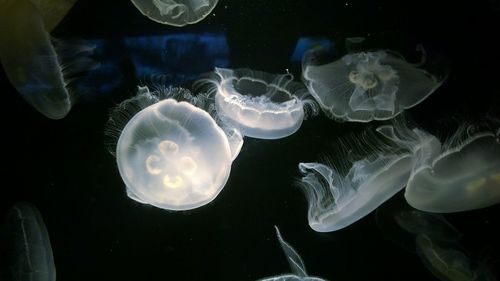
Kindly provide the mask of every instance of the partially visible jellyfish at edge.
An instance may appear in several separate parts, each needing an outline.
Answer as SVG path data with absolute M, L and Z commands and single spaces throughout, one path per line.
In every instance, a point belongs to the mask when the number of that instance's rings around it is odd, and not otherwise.
M 303 84 L 293 81 L 293 76 L 289 74 L 278 75 L 249 69 L 233 69 L 216 68 L 211 78 L 204 78 L 195 82 L 194 87 L 198 89 L 203 89 L 214 95 L 217 114 L 223 123 L 240 131 L 242 135 L 262 139 L 279 139 L 295 133 L 300 127 L 304 119 L 316 115 L 318 111 L 318 107 Z
M 325 114 L 330 118 L 342 121 L 367 122 L 374 120 L 385 120 L 393 118 L 405 110 L 420 103 L 441 86 L 446 77 L 446 73 L 439 77 L 421 68 L 425 60 L 425 51 L 420 45 L 417 49 L 423 52 L 422 61 L 417 64 L 408 63 L 400 54 L 393 51 L 385 50 L 349 53 L 338 60 L 331 62 L 323 62 L 326 50 L 319 48 L 315 48 L 306 53 L 303 59 L 303 79 L 309 90 L 320 105 Z M 362 40 L 358 37 L 345 42 L 355 46 L 361 44 Z M 358 48 L 349 45 L 347 47 L 356 50 Z
M 497 121 L 492 127 L 483 129 L 479 126 L 463 125 L 442 145 L 438 140 L 427 153 L 421 154 L 418 161 L 414 167 L 405 192 L 405 198 L 411 206 L 422 211 L 442 213 L 458 212 L 482 208 L 500 203 L 500 130 Z
M 471 258 L 461 246 L 459 242 L 462 234 L 456 229 L 440 214 L 427 213 L 407 207 L 407 210 L 403 210 L 395 215 L 396 222 L 402 228 L 416 237 L 414 238 L 416 251 L 425 267 L 436 277 L 442 281 L 460 281 L 477 280 L 492 281 L 496 280 L 491 265 L 491 261 L 484 257 L 480 260 L 475 260 Z
M 282 237 L 278 227 L 275 226 L 277 238 L 286 257 L 292 271 L 292 272 L 288 274 L 284 274 L 277 276 L 258 279 L 260 281 L 322 281 L 327 280 L 319 277 L 310 276 L 306 273 L 306 269 L 303 260 L 293 247 L 286 242 Z
M 388 199 L 406 186 L 409 177 L 417 154 L 421 151 L 426 151 L 431 143 L 436 141 L 433 136 L 417 128 L 410 129 L 403 119 L 398 119 L 391 125 L 383 125 L 376 129 L 378 135 L 370 131 L 366 131 L 361 137 L 347 137 L 336 142 L 339 152 L 332 155 L 329 165 L 318 163 L 299 163 L 299 169 L 303 176 L 298 182 L 304 191 L 308 202 L 308 219 L 310 227 L 314 230 L 320 232 L 329 232 L 338 230 L 348 226 L 369 214 Z
M 131 0 L 135 6 L 143 15 L 156 22 L 163 24 L 181 27 L 189 24 L 193 24 L 203 20 L 206 16 L 210 14 L 217 4 L 219 0 Z
M 95 46 L 79 41 L 65 41 L 51 37 L 49 32 L 65 13 L 68 7 L 62 7 L 63 11 L 51 11 L 46 11 L 38 9 L 53 9 L 44 2 L 36 1 L 37 6 L 28 0 L 6 0 L 0 2 L 0 59 L 9 81 L 23 97 L 28 102 L 40 113 L 51 119 L 60 119 L 67 115 L 76 100 L 76 95 L 71 86 L 77 79 L 78 75 L 98 68 L 99 64 L 90 58 Z
M 34 205 L 26 202 L 18 202 L 8 212 L 5 219 L 4 230 L 0 233 L 4 236 L 1 242 L 6 244 L 6 256 L 10 266 L 10 274 L 13 280 L 18 281 L 24 281 L 28 280 L 39 281 L 56 281 L 56 270 L 53 257 L 52 248 L 47 230 L 40 213 Z
M 127 188 L 127 195 L 136 201 L 169 210 L 185 210 L 197 208 L 211 202 L 223 188 L 229 176 L 232 162 L 242 145 L 242 139 L 235 135 L 227 134 L 202 107 L 204 102 L 204 97 L 193 96 L 187 89 L 170 87 L 151 92 L 147 87 L 139 87 L 138 95 L 123 102 L 111 112 L 106 133 L 112 140 L 108 147 L 116 157 L 120 174 Z

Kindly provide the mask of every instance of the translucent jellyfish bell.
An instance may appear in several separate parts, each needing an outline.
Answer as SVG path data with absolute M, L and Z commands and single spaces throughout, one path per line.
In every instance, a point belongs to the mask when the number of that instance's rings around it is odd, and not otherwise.
M 464 211 L 487 207 L 500 202 L 500 145 L 498 130 L 475 133 L 470 132 L 470 127 L 464 126 L 446 143 L 442 147 L 440 142 L 436 142 L 433 148 L 426 153 L 421 155 L 413 170 L 406 189 L 405 196 L 408 203 L 415 208 L 423 211 L 444 213 Z
M 404 110 L 412 107 L 423 101 L 442 84 L 443 80 L 418 67 L 423 63 L 417 64 L 408 63 L 401 55 L 391 51 L 360 52 L 347 54 L 339 60 L 327 63 L 322 63 L 323 49 L 313 49 L 304 56 L 303 63 L 303 78 L 309 90 L 324 111 L 329 117 L 347 121 L 364 122 L 375 120 L 385 120 L 393 118 Z
M 26 202 L 22 202 L 14 205 L 9 211 L 6 217 L 5 230 L 5 242 L 8 249 L 8 253 L 12 256 L 8 259 L 13 280 L 22 281 L 26 280 L 41 281 L 56 281 L 56 270 L 49 236 L 41 215 L 35 206 Z
M 72 107 L 75 97 L 68 87 L 74 80 L 76 74 L 97 68 L 99 65 L 87 57 L 93 52 L 94 47 L 66 42 L 52 38 L 46 30 L 46 26 L 51 27 L 59 21 L 60 14 L 50 10 L 41 12 L 30 0 L 5 0 L 0 2 L 0 53 L 0 59 L 9 80 L 26 101 L 42 114 L 52 119 L 59 119 L 64 117 Z M 36 1 L 42 8 L 49 9 L 48 5 L 41 5 L 46 2 Z M 45 24 L 43 16 L 47 17 L 51 21 Z
M 211 92 L 215 95 L 215 102 L 217 114 L 225 124 L 238 130 L 245 136 L 263 139 L 276 139 L 288 136 L 296 132 L 300 127 L 304 118 L 317 112 L 312 100 L 306 98 L 308 94 L 307 89 L 300 83 L 294 82 L 292 74 L 278 75 L 247 69 L 239 69 L 235 70 L 220 68 L 215 68 L 215 79 L 201 79 L 195 83 L 195 87 L 202 87 L 208 84 Z
M 205 18 L 215 7 L 219 0 L 132 0 L 132 2 L 141 13 L 145 16 L 156 22 L 174 26 L 183 26 L 189 24 L 193 24 L 198 22 Z
M 258 281 L 322 281 L 327 280 L 317 277 L 309 276 L 306 272 L 305 266 L 303 260 L 293 247 L 286 242 L 282 237 L 278 227 L 275 226 L 277 238 L 280 244 L 290 266 L 292 273 L 271 277 L 263 278 Z
M 116 156 L 120 174 L 126 185 L 128 196 L 136 201 L 153 205 L 167 210 L 184 210 L 196 208 L 211 202 L 223 188 L 229 176 L 232 161 L 239 150 L 233 151 L 227 136 L 208 113 L 188 102 L 175 100 L 174 98 L 190 98 L 191 92 L 181 88 L 165 88 L 163 93 L 150 93 L 147 87 L 142 87 L 135 98 L 126 101 L 112 112 L 108 126 L 108 134 L 112 134 L 121 127 L 118 123 L 125 121 L 120 119 L 128 114 L 127 110 L 138 111 L 126 124 L 120 134 L 116 146 Z
M 377 128 L 378 135 L 368 132 L 361 138 L 351 138 L 339 142 L 339 146 L 347 144 L 347 147 L 340 147 L 343 151 L 334 157 L 332 166 L 319 163 L 299 163 L 299 169 L 303 176 L 299 183 L 303 188 L 309 203 L 308 220 L 311 228 L 319 232 L 328 232 L 338 230 L 353 223 L 367 215 L 403 188 L 407 183 L 414 161 L 414 156 L 418 151 L 426 149 L 429 142 L 433 141 L 431 136 L 416 128 L 410 129 L 402 122 L 398 122 L 393 125 L 388 125 Z M 354 151 L 361 149 L 359 155 L 353 155 Z

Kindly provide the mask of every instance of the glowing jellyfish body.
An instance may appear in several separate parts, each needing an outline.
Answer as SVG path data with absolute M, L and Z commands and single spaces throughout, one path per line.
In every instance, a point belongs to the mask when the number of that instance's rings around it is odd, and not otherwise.
M 175 26 L 183 26 L 189 24 L 193 24 L 198 22 L 205 18 L 215 7 L 219 0 L 132 0 L 132 2 L 141 13 L 154 21 L 160 23 Z
M 284 274 L 277 276 L 272 277 L 268 277 L 258 280 L 261 281 L 322 281 L 327 280 L 318 277 L 310 276 L 306 273 L 306 269 L 303 260 L 293 247 L 286 242 L 282 237 L 278 228 L 275 226 L 276 230 L 277 238 L 280 244 L 290 266 L 292 273 L 288 274 Z
M 225 133 L 207 112 L 185 101 L 180 102 L 172 98 L 161 99 L 150 93 L 148 88 L 140 88 L 139 96 L 132 101 L 125 101 L 123 107 L 144 107 L 127 122 L 120 134 L 116 146 L 116 156 L 120 174 L 126 185 L 129 197 L 139 202 L 153 205 L 167 210 L 184 210 L 196 208 L 211 202 L 223 188 L 229 176 L 231 164 L 235 156 L 232 151 L 232 147 Z M 180 88 L 166 88 L 166 97 L 187 96 L 190 92 Z M 116 114 L 124 114 L 118 110 Z M 241 146 L 237 146 L 237 153 Z
M 10 263 L 10 267 L 13 280 L 20 281 L 56 281 L 56 271 L 50 242 L 47 230 L 40 214 L 36 207 L 28 203 L 22 202 L 13 206 L 8 213 L 6 219 L 6 232 L 7 238 L 5 242 L 7 242 L 11 256 Z
M 463 211 L 487 207 L 500 202 L 500 144 L 498 138 L 498 132 L 489 132 L 479 133 L 463 137 L 467 130 L 461 129 L 453 139 L 466 139 L 456 144 L 442 145 L 437 141 L 427 153 L 422 155 L 416 164 L 405 192 L 405 198 L 412 207 L 423 211 L 445 213 Z
M 279 75 L 245 69 L 230 70 L 232 69 L 215 68 L 216 79 L 207 82 L 214 86 L 209 90 L 215 94 L 215 103 L 218 116 L 228 127 L 232 127 L 238 130 L 245 136 L 263 139 L 279 139 L 295 133 L 300 127 L 306 115 L 304 107 L 312 107 L 309 111 L 314 112 L 313 104 L 302 97 L 308 95 L 307 90 L 302 84 L 293 81 L 291 74 Z M 197 84 L 206 83 L 205 79 Z
M 94 48 L 85 46 L 81 48 L 72 50 L 65 44 L 52 38 L 46 30 L 44 21 L 37 7 L 28 0 L 7 0 L 0 3 L 0 55 L 1 62 L 9 80 L 26 101 L 42 114 L 52 119 L 61 119 L 69 112 L 73 103 L 73 97 L 67 87 L 70 82 L 67 78 L 72 78 L 77 73 L 95 68 L 99 65 L 84 56 L 92 52 Z M 51 20 L 48 24 L 51 28 L 59 19 L 60 15 L 56 17 L 50 13 L 44 15 Z M 62 44 L 60 52 L 56 50 L 57 46 Z M 71 59 L 71 63 L 63 63 L 67 59 Z
M 324 64 L 317 64 L 318 50 L 312 50 L 303 59 L 303 78 L 309 90 L 324 111 L 329 117 L 347 121 L 364 122 L 375 120 L 386 120 L 394 117 L 404 110 L 412 107 L 421 102 L 438 88 L 442 84 L 443 80 L 436 77 L 415 65 L 407 62 L 398 54 L 388 51 L 363 52 L 348 54 L 339 60 Z
M 353 145 L 344 149 L 349 152 L 348 155 L 337 155 L 333 160 L 337 164 L 332 167 L 319 163 L 299 163 L 299 169 L 303 175 L 300 184 L 303 188 L 309 203 L 308 220 L 311 228 L 319 232 L 328 232 L 338 230 L 347 226 L 362 218 L 374 210 L 392 196 L 406 186 L 414 161 L 414 155 L 419 151 L 427 148 L 427 143 L 432 140 L 429 135 L 418 129 L 410 130 L 400 122 L 393 125 L 381 126 L 377 130 L 385 139 L 379 139 L 379 136 L 369 135 L 361 140 L 356 139 L 340 142 Z M 368 146 L 368 151 L 363 151 L 364 156 L 359 160 L 344 163 L 346 158 L 351 158 L 354 150 Z M 346 174 L 340 171 L 345 167 L 350 167 Z

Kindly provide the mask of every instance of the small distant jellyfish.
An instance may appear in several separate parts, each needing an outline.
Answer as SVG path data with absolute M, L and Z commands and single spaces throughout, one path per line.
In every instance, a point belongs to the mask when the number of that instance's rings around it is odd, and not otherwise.
M 385 50 L 351 53 L 347 54 L 339 60 L 327 63 L 320 62 L 323 49 L 313 49 L 304 56 L 303 63 L 303 78 L 309 90 L 319 104 L 326 115 L 337 120 L 359 122 L 368 122 L 374 120 L 385 120 L 393 118 L 403 111 L 420 103 L 443 84 L 444 78 L 439 78 L 423 69 L 419 68 L 425 60 L 424 55 L 420 64 L 409 64 L 402 56 L 392 51 Z M 355 38 L 347 41 L 348 44 L 360 40 Z
M 479 263 L 471 259 L 461 250 L 461 246 L 458 241 L 462 236 L 460 232 L 455 228 L 440 214 L 433 214 L 413 209 L 402 211 L 395 216 L 397 223 L 405 230 L 415 235 L 414 241 L 417 253 L 425 267 L 436 277 L 440 280 L 445 281 L 454 281 L 477 280 L 493 281 L 496 280 L 490 267 L 487 263 L 481 262 Z
M 21 281 L 31 280 L 36 281 L 56 281 L 56 270 L 49 236 L 41 215 L 37 208 L 31 203 L 21 202 L 14 205 L 9 211 L 6 217 L 5 230 L 5 241 L 9 256 L 7 260 L 10 265 L 12 280 Z
M 405 192 L 405 198 L 412 207 L 423 211 L 441 213 L 459 212 L 487 207 L 500 202 L 500 143 L 497 129 L 472 132 L 473 126 L 463 126 L 443 146 L 439 141 L 435 142 L 433 148 L 426 153 L 421 155 L 413 170 Z
M 325 281 L 326 279 L 310 276 L 306 273 L 306 269 L 303 260 L 293 247 L 288 244 L 282 237 L 278 228 L 275 226 L 277 238 L 280 244 L 290 266 L 292 273 L 288 274 L 283 274 L 278 276 L 270 277 L 259 279 L 259 281 Z
M 210 14 L 217 4 L 219 0 L 130 0 L 143 15 L 156 22 L 163 24 L 181 27 L 189 24 L 193 24 L 203 20 L 206 16 Z
M 196 104 L 196 98 L 187 90 L 180 88 L 164 88 L 162 93 L 155 92 L 151 93 L 147 87 L 140 87 L 138 96 L 124 102 L 113 111 L 108 122 L 108 135 L 119 134 L 115 149 L 119 172 L 127 188 L 127 195 L 136 201 L 169 210 L 185 210 L 197 208 L 211 202 L 223 188 L 229 176 L 232 161 L 243 143 L 237 142 L 236 147 L 229 142 L 238 140 L 237 135 L 227 135 L 207 112 L 197 106 L 179 99 L 189 99 Z M 126 118 L 128 114 L 133 115 L 131 119 Z M 120 123 L 126 123 L 125 127 Z
M 221 68 L 215 68 L 214 79 L 201 79 L 195 83 L 195 87 L 202 88 L 208 85 L 209 90 L 215 97 L 215 104 L 218 117 L 228 126 L 238 130 L 245 136 L 263 139 L 279 139 L 295 133 L 300 127 L 304 119 L 317 113 L 315 102 L 311 99 L 307 90 L 301 83 L 294 82 L 291 74 L 278 75 L 247 69 L 238 69 L 234 70 Z
M 341 229 L 357 221 L 370 213 L 392 196 L 405 187 L 409 178 L 416 154 L 423 150 L 427 150 L 429 143 L 433 142 L 432 136 L 416 128 L 410 129 L 402 120 L 390 125 L 385 125 L 377 128 L 378 136 L 368 131 L 361 139 L 354 137 L 339 142 L 339 147 L 345 152 L 335 155 L 331 166 L 319 163 L 299 163 L 299 169 L 303 176 L 299 182 L 305 193 L 309 203 L 308 218 L 309 224 L 312 229 L 319 232 L 329 232 Z M 357 149 L 362 151 L 356 155 Z M 346 173 L 344 168 L 350 168 Z M 342 148 L 343 144 L 348 146 Z
M 60 7 L 53 8 L 44 2 L 36 1 L 38 7 L 28 0 L 5 0 L 0 3 L 0 43 L 0 59 L 10 82 L 23 97 L 28 102 L 40 113 L 51 119 L 60 119 L 67 115 L 75 101 L 76 96 L 70 87 L 75 80 L 77 74 L 81 74 L 97 68 L 99 64 L 89 58 L 95 47 L 81 42 L 62 41 L 51 37 L 48 32 L 58 23 L 69 7 L 65 4 Z M 73 1 L 68 1 L 70 7 Z

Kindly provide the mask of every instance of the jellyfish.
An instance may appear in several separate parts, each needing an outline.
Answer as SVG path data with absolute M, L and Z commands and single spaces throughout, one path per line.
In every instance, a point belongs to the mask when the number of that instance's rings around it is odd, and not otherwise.
M 304 119 L 317 113 L 315 102 L 310 98 L 306 88 L 300 83 L 294 82 L 291 74 L 278 75 L 247 69 L 238 69 L 234 70 L 221 68 L 215 68 L 214 79 L 201 79 L 195 83 L 195 88 L 202 88 L 208 85 L 209 91 L 214 94 L 217 114 L 228 127 L 232 127 L 238 130 L 245 136 L 263 139 L 279 139 L 295 133 L 300 127 Z
M 500 149 L 499 128 L 474 130 L 476 126 L 464 125 L 446 142 L 442 146 L 439 141 L 435 143 L 433 149 L 419 156 L 419 160 L 415 164 L 405 192 L 405 198 L 410 205 L 419 210 L 430 212 L 445 213 L 465 211 L 491 206 L 500 202 Z
M 308 215 L 309 224 L 312 229 L 319 232 L 329 232 L 338 230 L 350 225 L 370 213 L 395 194 L 406 186 L 416 155 L 422 150 L 427 150 L 430 143 L 434 142 L 433 137 L 425 132 L 417 128 L 410 129 L 407 124 L 400 119 L 391 125 L 384 125 L 376 128 L 377 134 L 367 130 L 362 137 L 348 137 L 339 141 L 338 146 L 340 150 L 331 161 L 332 165 L 326 165 L 322 163 L 299 163 L 299 169 L 303 176 L 298 183 L 304 191 L 309 204 Z
M 5 241 L 7 245 L 9 257 L 11 274 L 13 280 L 20 281 L 32 280 L 33 281 L 56 281 L 56 272 L 51 245 L 47 231 L 41 215 L 35 206 L 29 203 L 21 202 L 14 205 L 9 211 L 6 217 L 5 232 L 6 237 Z
M 65 41 L 51 37 L 47 28 L 53 28 L 64 12 L 57 12 L 59 8 L 53 8 L 45 1 L 36 1 L 38 7 L 46 10 L 40 11 L 30 0 L 5 0 L 0 3 L 0 59 L 10 82 L 29 104 L 42 114 L 51 119 L 60 119 L 67 115 L 76 99 L 76 93 L 72 91 L 71 86 L 75 81 L 78 75 L 96 68 L 100 65 L 90 58 L 95 47 L 80 41 Z M 61 9 L 67 8 L 64 4 Z M 45 17 L 49 22 L 44 22 Z
M 223 188 L 229 176 L 232 161 L 236 156 L 242 144 L 242 137 L 229 130 L 227 134 L 206 111 L 194 105 L 203 103 L 203 99 L 193 96 L 187 89 L 170 87 L 157 91 L 150 92 L 147 86 L 140 88 L 137 96 L 124 102 L 112 111 L 107 127 L 108 136 L 118 135 L 115 151 L 119 171 L 127 189 L 127 195 L 136 201 L 169 210 L 185 210 L 197 208 L 211 202 Z M 189 100 L 194 104 L 184 101 Z M 129 120 L 129 115 L 133 115 Z
M 469 258 L 460 245 L 459 241 L 462 236 L 461 233 L 440 214 L 434 214 L 424 212 L 408 207 L 396 214 L 395 218 L 398 225 L 405 230 L 415 235 L 414 241 L 417 253 L 425 267 L 436 277 L 440 280 L 445 281 L 455 281 L 478 280 L 492 281 L 496 280 L 489 264 L 482 261 L 478 262 Z
M 303 79 L 309 90 L 321 107 L 325 114 L 331 118 L 344 121 L 367 122 L 374 120 L 385 120 L 393 118 L 405 110 L 419 104 L 444 83 L 444 77 L 440 78 L 419 67 L 425 62 L 425 52 L 420 64 L 412 64 L 408 62 L 400 55 L 393 51 L 383 50 L 364 52 L 350 53 L 335 61 L 327 63 L 320 62 L 324 50 L 316 48 L 308 52 L 303 59 Z M 346 41 L 350 44 L 357 43 L 360 39 L 356 38 Z
M 178 27 L 196 23 L 204 19 L 214 9 L 218 2 L 218 0 L 132 0 L 132 2 L 135 6 L 143 15 L 156 22 L 167 25 L 178 26 Z
M 282 237 L 278 228 L 275 226 L 277 238 L 286 257 L 292 271 L 292 273 L 279 275 L 274 277 L 268 277 L 258 280 L 261 281 L 320 281 L 327 280 L 322 278 L 310 276 L 306 273 L 305 265 L 302 259 L 292 246 L 289 245 Z

